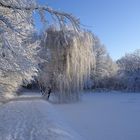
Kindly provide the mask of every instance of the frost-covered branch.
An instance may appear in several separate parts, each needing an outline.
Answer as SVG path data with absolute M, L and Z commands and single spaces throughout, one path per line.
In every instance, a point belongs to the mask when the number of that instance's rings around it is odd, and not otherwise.
M 72 14 L 67 14 L 69 13 L 62 12 L 55 10 L 50 7 L 46 5 L 47 6 L 42 6 L 37 4 L 33 4 L 29 6 L 25 6 L 21 5 L 20 6 L 15 4 L 10 4 L 10 5 L 1 1 L 0 3 L 0 7 L 1 7 L 13 10 L 26 11 L 31 11 L 29 12 L 37 11 L 38 11 L 38 12 L 43 20 L 45 21 L 45 16 L 44 12 L 46 12 L 50 14 L 51 14 L 51 16 L 56 18 L 57 19 L 59 23 L 61 28 L 64 28 L 66 23 L 69 21 L 72 25 L 74 29 L 78 30 L 79 28 L 79 24 L 80 24 L 78 19 L 73 16 Z M 14 29 L 12 25 L 8 20 L 3 17 L 0 17 L 0 20 L 4 21 L 4 22 L 9 28 Z
M 8 9 L 7 5 L 16 5 L 20 7 L 21 6 L 28 6 L 30 2 L 33 2 L 30 0 L 1 0 L 0 3 L 0 97 L 3 96 L 11 96 L 19 87 L 24 79 L 28 81 L 32 80 L 32 76 L 36 75 L 37 69 L 37 53 L 36 49 L 39 45 L 40 42 L 38 40 L 35 36 L 35 32 L 34 27 L 32 23 L 32 11 L 20 10 L 11 8 L 9 7 Z

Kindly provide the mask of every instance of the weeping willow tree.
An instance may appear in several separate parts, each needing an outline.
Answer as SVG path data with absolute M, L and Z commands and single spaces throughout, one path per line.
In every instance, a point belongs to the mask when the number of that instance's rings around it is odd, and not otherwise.
M 55 97 L 57 97 L 58 101 L 63 102 L 71 101 L 75 101 L 79 99 L 82 88 L 83 90 L 83 85 L 85 81 L 89 78 L 90 74 L 91 67 L 93 66 L 95 61 L 94 62 L 93 44 L 94 42 L 92 37 L 89 32 L 82 31 L 78 32 L 78 33 L 73 30 L 68 29 L 64 31 L 60 30 L 56 30 L 51 28 L 52 29 L 48 29 L 46 33 L 47 35 L 43 44 L 47 51 L 48 52 L 46 56 L 48 60 L 46 64 L 44 63 L 42 68 L 41 69 L 40 77 L 39 82 L 41 86 L 46 88 L 45 92 L 47 92 L 47 88 L 49 85 L 53 89 Z

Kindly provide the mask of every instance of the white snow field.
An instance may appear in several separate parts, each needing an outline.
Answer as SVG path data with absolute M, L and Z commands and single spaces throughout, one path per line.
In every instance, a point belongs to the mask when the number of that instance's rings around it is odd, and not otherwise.
M 87 93 L 82 97 L 82 101 L 77 103 L 65 104 L 52 104 L 45 101 L 41 99 L 39 95 L 28 96 L 28 92 L 26 95 L 21 96 L 21 99 L 13 101 L 0 105 L 0 140 L 140 140 L 140 94 L 132 93 Z M 28 97 L 28 99 L 25 98 Z
M 75 131 L 79 133 L 86 140 L 140 140 L 140 94 L 132 93 L 93 93 L 89 94 L 84 95 L 81 102 L 73 104 L 54 105 L 59 111 L 72 128 L 73 127 Z
M 0 140 L 81 140 L 82 138 L 66 125 L 64 120 L 61 119 L 57 113 L 57 111 L 53 108 L 51 104 L 39 98 L 38 99 L 34 97 L 31 99 L 29 96 L 26 100 L 25 96 L 23 97 L 17 101 L 12 101 L 8 103 L 4 104 L 0 106 Z

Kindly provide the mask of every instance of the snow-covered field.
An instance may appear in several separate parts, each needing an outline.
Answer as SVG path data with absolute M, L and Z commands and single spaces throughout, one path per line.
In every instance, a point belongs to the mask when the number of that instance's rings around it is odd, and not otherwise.
M 82 102 L 72 104 L 54 105 L 59 111 L 73 129 L 82 136 L 83 136 L 85 140 L 140 140 L 140 94 L 132 93 L 127 93 L 129 94 L 123 93 L 95 93 L 93 94 L 87 94 L 82 98 Z
M 0 140 L 140 140 L 140 94 L 136 94 L 116 93 L 86 93 L 83 97 L 81 102 L 70 104 L 52 104 L 45 101 L 41 99 L 37 94 L 33 101 L 30 95 L 30 100 L 24 99 L 7 103 L 0 106 Z M 24 97 L 28 97 L 28 94 L 21 96 Z

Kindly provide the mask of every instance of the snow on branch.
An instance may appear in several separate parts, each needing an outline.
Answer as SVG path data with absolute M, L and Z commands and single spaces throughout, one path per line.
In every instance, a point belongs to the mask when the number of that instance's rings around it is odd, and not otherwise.
M 25 11 L 31 11 L 29 12 L 37 11 L 40 15 L 42 20 L 43 18 L 45 21 L 45 14 L 42 13 L 47 12 L 50 14 L 50 15 L 56 19 L 57 19 L 57 20 L 60 25 L 61 29 L 63 29 L 64 28 L 66 23 L 68 23 L 68 21 L 71 23 L 73 28 L 77 31 L 79 28 L 80 23 L 78 19 L 71 14 L 70 14 L 63 12 L 58 11 L 53 9 L 50 7 L 46 5 L 47 6 L 42 6 L 37 4 L 33 4 L 29 6 L 23 6 L 21 5 L 19 6 L 15 4 L 14 5 L 12 4 L 8 5 L 10 4 L 5 4 L 5 3 L 1 1 L 0 3 L 0 7 L 6 8 L 14 10 Z M 5 19 L 5 18 L 1 16 L 0 19 L 1 20 L 10 28 L 13 30 L 14 29 L 12 25 L 8 23 L 11 23 Z

